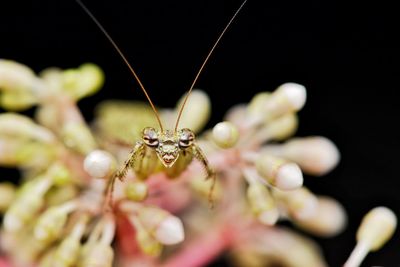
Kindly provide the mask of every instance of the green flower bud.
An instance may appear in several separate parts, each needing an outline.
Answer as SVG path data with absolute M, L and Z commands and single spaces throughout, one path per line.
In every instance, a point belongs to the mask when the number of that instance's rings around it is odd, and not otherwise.
M 128 182 L 126 185 L 125 190 L 125 194 L 128 199 L 136 202 L 145 200 L 148 194 L 148 189 L 147 185 L 143 182 L 137 181 L 133 182 Z
M 66 146 L 75 150 L 85 155 L 92 151 L 96 149 L 97 145 L 93 136 L 90 130 L 86 124 L 77 122 L 71 122 L 64 125 L 62 131 L 62 139 Z
M 81 267 L 112 267 L 113 260 L 114 256 L 114 253 L 112 248 L 111 245 L 107 244 L 100 243 L 96 243 L 87 248 L 87 250 L 84 254 L 81 261 L 80 261 L 78 266 Z
M 78 100 L 84 97 L 91 95 L 95 93 L 100 89 L 104 82 L 104 74 L 98 66 L 94 64 L 87 63 L 82 65 L 76 69 L 69 69 L 62 72 L 62 86 L 74 99 Z
M 4 183 L 0 183 L 0 212 L 4 212 L 11 204 L 14 201 L 15 197 L 15 192 L 16 190 L 14 185 L 10 183 L 6 182 Z
M 34 229 L 34 237 L 39 241 L 43 242 L 47 244 L 57 239 L 61 234 L 68 218 L 68 214 L 74 210 L 77 206 L 76 202 L 68 202 L 60 206 L 52 207 L 48 209 L 40 216 L 36 225 Z
M 140 248 L 145 254 L 153 257 L 157 257 L 161 254 L 163 246 L 153 237 L 145 230 L 142 228 L 138 229 L 135 230 L 137 230 L 136 239 Z
M 196 133 L 203 129 L 209 119 L 211 111 L 211 104 L 209 98 L 206 93 L 200 90 L 193 90 L 185 105 L 185 109 L 180 119 L 179 128 L 188 128 L 192 130 L 192 131 Z M 184 98 L 186 97 L 186 93 L 179 101 L 176 107 L 176 112 L 178 112 L 182 106 Z

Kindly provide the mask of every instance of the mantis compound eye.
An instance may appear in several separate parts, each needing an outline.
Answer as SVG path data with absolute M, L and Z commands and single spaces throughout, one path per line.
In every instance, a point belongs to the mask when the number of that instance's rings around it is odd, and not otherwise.
M 185 128 L 181 130 L 180 129 L 179 138 L 179 147 L 182 148 L 186 148 L 192 145 L 195 138 L 195 136 L 193 132 L 189 129 Z
M 149 127 L 145 127 L 142 133 L 142 138 L 144 142 L 147 146 L 155 148 L 156 147 L 158 147 L 159 143 L 158 135 L 157 131 L 153 128 Z

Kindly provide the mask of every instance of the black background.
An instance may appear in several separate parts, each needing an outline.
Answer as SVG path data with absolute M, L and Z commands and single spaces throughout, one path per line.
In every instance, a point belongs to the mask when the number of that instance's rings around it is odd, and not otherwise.
M 297 136 L 318 135 L 327 136 L 337 144 L 342 154 L 341 164 L 331 173 L 321 178 L 306 177 L 305 184 L 317 193 L 333 196 L 343 203 L 349 214 L 349 226 L 343 234 L 331 239 L 318 239 L 330 266 L 341 266 L 354 246 L 355 232 L 363 215 L 374 206 L 386 205 L 399 214 L 400 195 L 398 154 L 400 150 L 398 119 L 399 109 L 397 94 L 400 74 L 399 66 L 398 18 L 395 7 L 381 1 L 372 3 L 349 1 L 270 1 L 250 0 L 220 44 L 196 86 L 207 91 L 213 102 L 213 115 L 209 127 L 221 120 L 225 110 L 234 104 L 249 101 L 254 94 L 263 90 L 272 90 L 284 82 L 299 82 L 308 88 L 307 106 L 300 112 L 300 126 Z M 187 89 L 213 42 L 239 5 L 240 1 L 203 0 L 189 1 L 108 1 L 84 1 L 117 42 L 139 74 L 154 102 L 160 106 L 172 106 Z M 79 102 L 88 121 L 92 118 L 94 105 L 102 99 L 113 98 L 145 99 L 124 64 L 105 38 L 74 1 L 65 1 L 2 1 L 0 8 L 0 57 L 19 61 L 38 71 L 49 66 L 75 67 L 84 62 L 93 62 L 101 66 L 107 75 L 105 87 L 99 94 Z M 364 265 L 400 266 L 400 240 L 398 230 L 394 238 L 380 251 L 367 257 Z M 226 266 L 222 259 L 214 266 Z M 9 171 L 2 170 L 2 176 L 10 175 Z

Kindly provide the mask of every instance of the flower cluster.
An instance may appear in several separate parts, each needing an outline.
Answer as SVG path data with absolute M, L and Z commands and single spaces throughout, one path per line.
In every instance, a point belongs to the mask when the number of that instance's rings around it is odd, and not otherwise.
M 156 157 L 144 157 L 140 170 L 128 171 L 125 181 L 112 182 L 115 173 L 126 159 L 135 141 L 140 140 L 142 128 L 150 126 L 156 128 L 157 123 L 150 107 L 144 103 L 112 100 L 101 103 L 96 110 L 96 118 L 89 127 L 76 105 L 77 101 L 96 92 L 102 85 L 104 79 L 102 71 L 94 64 L 85 64 L 76 69 L 62 70 L 55 68 L 46 69 L 38 75 L 24 65 L 9 60 L 0 60 L 0 106 L 9 111 L 0 115 L 0 165 L 19 168 L 22 178 L 19 187 L 6 182 L 0 183 L 0 209 L 4 214 L 1 233 L 1 248 L 8 260 L 16 266 L 64 267 L 159 266 L 205 266 L 227 250 L 237 266 L 327 266 L 316 244 L 310 240 L 288 229 L 277 225 L 279 221 L 288 220 L 297 227 L 314 235 L 326 237 L 336 235 L 344 229 L 347 219 L 343 207 L 331 197 L 316 195 L 303 185 L 303 173 L 316 176 L 324 175 L 336 166 L 340 158 L 339 150 L 328 138 L 317 136 L 287 139 L 295 133 L 298 122 L 296 113 L 306 102 L 306 90 L 302 85 L 291 83 L 284 84 L 272 92 L 260 92 L 247 104 L 237 105 L 227 112 L 225 120 L 197 137 L 197 142 L 206 155 L 217 176 L 213 198 L 215 206 L 212 210 L 207 205 L 213 180 L 204 180 L 205 174 L 201 164 L 195 160 L 179 167 L 179 176 L 167 171 Z M 396 226 L 396 216 L 388 208 L 380 207 L 373 210 L 365 217 L 357 234 L 357 246 L 344 266 L 357 267 L 367 253 L 379 249 L 392 235 Z M 180 122 L 181 128 L 188 128 L 197 133 L 202 131 L 210 115 L 210 101 L 204 92 L 195 89 L 190 97 Z M 160 110 L 161 118 L 165 125 L 174 125 L 178 108 Z M 16 113 L 36 106 L 34 119 Z M 156 171 L 144 179 L 138 174 L 148 173 L 146 168 Z

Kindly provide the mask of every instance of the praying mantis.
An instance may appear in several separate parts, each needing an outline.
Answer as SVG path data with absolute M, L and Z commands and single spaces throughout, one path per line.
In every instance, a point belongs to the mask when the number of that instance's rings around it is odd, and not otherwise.
M 152 127 L 145 127 L 142 131 L 141 140 L 137 141 L 124 164 L 113 176 L 109 184 L 109 191 L 112 196 L 113 187 L 116 179 L 123 181 L 129 169 L 133 169 L 137 177 L 145 180 L 155 170 L 156 166 L 155 161 L 158 159 L 165 168 L 166 174 L 170 177 L 174 177 L 179 176 L 194 159 L 198 160 L 202 165 L 206 172 L 206 180 L 211 179 L 212 183 L 209 193 L 209 200 L 212 205 L 212 194 L 215 184 L 216 178 L 216 174 L 214 170 L 210 165 L 206 156 L 202 150 L 196 142 L 196 138 L 194 133 L 191 129 L 185 128 L 180 129 L 178 125 L 188 99 L 196 83 L 206 64 L 223 36 L 247 1 L 248 0 L 244 0 L 229 21 L 213 45 L 199 69 L 184 98 L 179 110 L 174 128 L 172 130 L 164 128 L 159 115 L 147 91 L 133 68 L 121 50 L 112 38 L 100 23 L 85 5 L 79 0 L 76 1 L 107 38 L 127 66 L 145 95 L 153 111 L 159 126 L 159 130 Z

